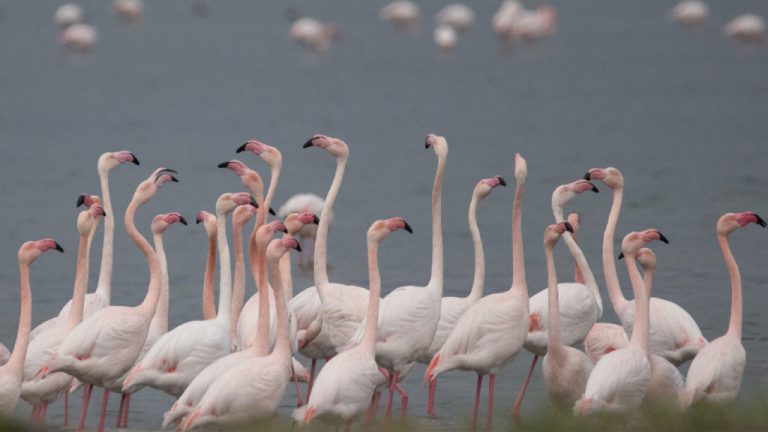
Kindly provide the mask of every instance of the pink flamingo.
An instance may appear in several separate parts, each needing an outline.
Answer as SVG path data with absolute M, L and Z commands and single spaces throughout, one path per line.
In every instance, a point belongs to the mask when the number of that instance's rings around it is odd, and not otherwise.
M 455 297 L 442 297 L 441 302 L 440 320 L 434 337 L 428 351 L 419 358 L 420 363 L 429 364 L 432 358 L 444 344 L 459 319 L 469 307 L 482 297 L 484 288 L 485 276 L 485 259 L 482 240 L 477 222 L 477 206 L 480 201 L 489 195 L 496 186 L 506 186 L 505 180 L 499 176 L 495 176 L 479 181 L 473 191 L 468 213 L 468 223 L 473 242 L 475 264 L 473 281 L 469 295 L 463 298 Z M 429 391 L 427 413 L 431 416 L 435 416 L 434 409 L 434 399 L 436 391 L 437 380 L 436 378 L 429 382 Z
M 639 232 L 632 232 L 625 236 L 622 245 L 622 253 L 625 258 L 635 298 L 636 308 L 636 324 L 629 345 L 605 355 L 595 366 L 590 375 L 583 395 L 574 405 L 574 414 L 583 415 L 599 412 L 626 414 L 639 407 L 645 396 L 651 377 L 651 367 L 649 361 L 649 296 L 636 265 L 636 252 L 646 244 L 654 240 L 669 242 L 656 228 Z
M 726 35 L 742 43 L 762 44 L 766 31 L 766 22 L 762 17 L 752 14 L 747 14 L 735 18 L 726 25 L 723 31 Z
M 684 0 L 677 3 L 669 13 L 671 19 L 684 25 L 694 28 L 703 26 L 707 18 L 709 13 L 707 4 L 700 0 Z
M 308 212 L 316 215 L 321 218 L 324 205 L 324 199 L 313 193 L 300 193 L 292 196 L 278 209 L 278 216 L 285 218 L 292 213 L 303 213 Z M 305 245 L 303 252 L 299 254 L 299 267 L 313 266 L 313 256 L 314 244 L 317 234 L 317 225 L 305 225 L 300 231 L 296 233 L 301 243 Z M 331 219 L 330 223 L 334 222 Z
M 215 290 L 214 284 L 216 255 L 217 223 L 216 216 L 206 211 L 199 211 L 195 220 L 197 224 L 203 223 L 208 239 L 208 247 L 204 275 L 202 296 L 203 316 L 204 320 L 212 319 L 216 317 Z
M 381 8 L 378 15 L 383 20 L 390 22 L 397 30 L 402 32 L 413 33 L 417 30 L 418 26 L 420 11 L 419 6 L 413 2 L 406 0 L 395 0 Z
M 44 252 L 53 249 L 63 252 L 63 248 L 51 238 L 35 241 L 26 241 L 19 249 L 18 256 L 20 275 L 20 314 L 17 334 L 12 353 L 7 363 L 0 367 L 0 413 L 4 416 L 12 416 L 15 411 L 21 388 L 23 377 L 24 362 L 29 341 L 29 334 L 31 327 L 31 312 L 32 304 L 29 274 L 31 264 Z
M 741 278 L 739 268 L 729 246 L 728 236 L 735 231 L 752 223 L 766 227 L 766 222 L 752 211 L 737 213 L 727 213 L 719 219 L 716 230 L 717 238 L 730 276 L 731 286 L 731 306 L 729 326 L 726 334 L 714 340 L 701 350 L 692 362 L 687 375 L 685 395 L 682 401 L 684 407 L 699 401 L 722 403 L 734 400 L 738 393 L 746 362 L 746 353 L 741 341 L 742 333 L 743 308 Z
M 425 381 L 429 382 L 444 372 L 455 369 L 475 371 L 478 375 L 473 416 L 473 429 L 477 419 L 483 375 L 489 374 L 489 387 L 487 425 L 490 430 L 492 422 L 494 389 L 496 372 L 513 360 L 522 348 L 527 334 L 529 317 L 528 294 L 524 264 L 521 221 L 521 205 L 527 172 L 526 160 L 516 153 L 515 158 L 515 175 L 517 182 L 512 213 L 512 226 L 513 278 L 511 287 L 505 292 L 491 294 L 481 299 L 471 306 L 461 317 L 441 349 L 433 358 L 425 374 Z
M 125 213 L 125 227 L 130 237 L 145 256 L 150 270 L 150 281 L 147 293 L 142 303 L 135 307 L 119 306 L 110 306 L 102 309 L 85 319 L 67 335 L 50 361 L 41 370 L 43 376 L 57 372 L 66 372 L 86 384 L 81 415 L 78 430 L 83 430 L 93 385 L 97 385 L 105 388 L 99 425 L 99 430 L 103 431 L 110 386 L 113 381 L 123 375 L 137 359 L 146 338 L 159 299 L 161 287 L 160 265 L 154 250 L 136 228 L 134 222 L 136 209 L 150 200 L 164 183 L 178 180 L 170 174 L 176 171 L 159 168 L 144 181 L 139 184 Z

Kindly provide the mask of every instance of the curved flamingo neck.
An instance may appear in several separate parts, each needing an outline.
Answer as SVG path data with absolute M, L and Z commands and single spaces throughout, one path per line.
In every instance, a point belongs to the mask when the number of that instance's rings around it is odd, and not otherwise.
M 286 298 L 284 294 L 284 289 L 280 272 L 278 268 L 280 257 L 270 260 L 272 287 L 276 302 L 275 305 L 277 325 L 276 332 L 277 340 L 272 354 L 283 356 L 281 357 L 289 358 L 291 354 L 289 327 Z
M 559 305 L 559 292 L 557 284 L 557 278 L 554 261 L 553 252 L 553 246 L 546 245 L 545 248 L 548 288 L 548 337 L 547 354 L 552 355 L 560 351 L 562 347 Z
M 230 324 L 231 316 L 232 286 L 231 264 L 229 247 L 226 233 L 227 225 L 227 215 L 217 212 L 217 242 L 219 254 L 220 275 L 219 282 L 219 301 L 216 319 L 222 321 L 228 325 Z
M 233 282 L 231 314 L 230 326 L 232 341 L 237 340 L 237 326 L 244 302 L 245 288 L 245 270 L 243 240 L 243 226 L 236 224 L 233 220 L 233 244 L 235 256 L 235 262 Z
M 153 241 L 158 259 L 160 264 L 161 272 L 161 288 L 160 295 L 152 321 L 151 326 L 159 329 L 162 334 L 167 333 L 168 329 L 169 290 L 169 280 L 166 255 L 164 249 L 162 234 L 153 234 Z
M 335 174 L 324 203 L 322 213 L 323 217 L 319 221 L 315 242 L 314 261 L 314 267 L 313 271 L 315 286 L 322 297 L 321 287 L 325 287 L 329 285 L 329 281 L 327 271 L 327 239 L 334 203 L 342 182 L 345 170 L 347 160 L 347 156 L 337 157 L 337 164 Z
M 468 219 L 469 229 L 472 237 L 474 252 L 474 273 L 472 286 L 468 298 L 476 300 L 482 297 L 484 289 L 485 269 L 485 262 L 483 245 L 477 221 L 477 206 L 480 200 L 477 194 L 473 194 L 470 204 L 468 214 Z
M 377 331 L 381 281 L 380 278 L 378 262 L 378 252 L 379 240 L 369 239 L 367 243 L 368 255 L 369 287 L 369 298 L 368 309 L 366 317 L 366 325 L 360 345 L 362 348 L 374 355 L 377 336 Z
M 104 232 L 102 252 L 100 268 L 97 285 L 96 293 L 106 298 L 107 304 L 111 303 L 111 286 L 113 271 L 114 223 L 114 213 L 111 201 L 109 182 L 109 170 L 99 170 L 99 174 L 101 189 L 102 206 L 106 215 L 103 217 L 104 221 Z
M 14 372 L 17 376 L 21 377 L 27 350 L 31 325 L 31 312 L 32 304 L 29 274 L 29 263 L 19 263 L 20 277 L 20 309 L 19 324 L 16 337 L 12 353 L 8 362 L 5 366 Z
M 157 256 L 154 250 L 147 241 L 136 228 L 134 221 L 135 213 L 139 205 L 134 198 L 129 204 L 126 210 L 124 218 L 124 222 L 126 230 L 129 236 L 136 245 L 145 256 L 149 267 L 150 275 L 150 280 L 147 293 L 143 301 L 138 307 L 150 317 L 154 315 L 160 295 L 161 275 L 160 264 Z
M 70 326 L 74 326 L 81 322 L 83 318 L 85 298 L 85 294 L 87 290 L 88 280 L 88 272 L 89 264 L 88 260 L 89 248 L 89 239 L 93 229 L 88 234 L 80 236 L 77 255 L 76 272 L 72 301 L 72 305 L 67 319 Z
M 577 259 L 574 256 L 574 283 L 585 284 L 584 274 L 582 273 Z M 572 233 L 571 235 L 575 243 L 578 245 L 578 238 L 576 234 Z M 600 300 L 601 308 L 602 310 L 602 303 Z
M 290 256 L 287 252 L 283 257 L 280 258 L 279 265 L 279 270 L 280 272 L 286 299 L 289 303 L 293 296 L 293 284 L 291 268 L 291 261 Z
M 257 329 L 252 344 L 255 353 L 259 356 L 264 356 L 269 354 L 270 318 L 270 309 L 269 286 L 267 282 L 266 253 L 266 249 L 268 245 L 268 239 L 262 242 L 257 242 L 257 250 L 259 261 L 259 273 L 258 275 L 260 287 L 257 294 L 259 299 Z M 279 290 L 272 282 L 272 290 Z
M 732 253 L 726 235 L 717 234 L 718 240 L 729 273 L 731 286 L 731 307 L 729 325 L 727 334 L 739 339 L 741 339 L 742 331 L 742 324 L 743 314 L 741 278 L 739 268 Z
M 596 280 L 587 261 L 585 256 L 570 232 L 565 231 L 561 237 L 572 255 L 576 264 L 577 272 L 576 276 L 583 278 L 584 283 L 592 292 L 598 306 L 599 316 L 602 316 L 603 310 L 603 305 L 602 300 Z M 558 205 L 553 205 L 553 214 L 557 222 L 561 222 L 565 220 L 563 217 L 563 207 Z
M 249 264 L 251 268 L 251 272 L 257 291 L 261 289 L 261 286 L 259 280 L 259 265 L 258 252 L 256 244 L 256 235 L 258 228 L 262 226 L 266 219 L 266 215 L 264 205 L 263 191 L 259 188 L 257 189 L 252 189 L 250 194 L 255 195 L 257 203 L 259 207 L 257 211 L 255 224 L 248 239 L 248 254 Z
M 442 295 L 444 280 L 443 255 L 442 220 L 441 216 L 442 200 L 442 182 L 445 170 L 446 160 L 446 156 L 438 156 L 438 164 L 433 184 L 432 199 L 432 259 L 430 280 L 428 285 Z
M 524 296 L 527 307 L 528 289 L 526 279 L 524 263 L 524 254 L 522 237 L 521 216 L 521 205 L 524 189 L 524 182 L 517 181 L 515 196 L 513 203 L 512 218 L 512 252 L 513 256 L 512 263 L 512 285 L 509 292 L 515 292 Z
M 214 285 L 216 254 L 216 237 L 210 237 L 208 241 L 208 249 L 204 276 L 202 297 L 203 315 L 205 320 L 216 318 L 215 291 Z
M 264 213 L 263 224 L 266 219 L 270 207 L 273 200 L 276 188 L 279 182 L 281 171 L 281 165 L 276 165 L 271 167 L 270 182 L 264 202 L 263 210 Z
M 603 238 L 603 253 L 602 257 L 607 290 L 613 308 L 619 318 L 623 321 L 624 310 L 628 302 L 622 293 L 615 263 L 614 242 L 615 231 L 620 214 L 623 196 L 623 187 L 618 187 L 613 190 L 613 200 Z
M 631 254 L 626 254 L 625 259 L 633 291 L 635 303 L 635 320 L 630 341 L 630 345 L 640 349 L 648 355 L 649 333 L 649 299 L 650 294 L 646 288 L 637 266 L 635 256 Z

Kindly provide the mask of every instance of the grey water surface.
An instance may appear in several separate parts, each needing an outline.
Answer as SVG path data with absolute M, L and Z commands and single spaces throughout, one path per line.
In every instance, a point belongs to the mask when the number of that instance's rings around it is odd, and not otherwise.
M 624 207 L 616 235 L 655 226 L 670 239 L 671 245 L 652 244 L 659 260 L 654 294 L 686 307 L 710 340 L 726 332 L 730 301 L 729 279 L 713 232 L 716 221 L 724 212 L 752 210 L 768 218 L 768 49 L 739 47 L 721 35 L 723 23 L 740 13 L 768 14 L 768 3 L 758 0 L 712 1 L 710 22 L 700 31 L 687 31 L 667 20 L 672 1 L 551 1 L 558 9 L 558 32 L 553 38 L 503 52 L 489 26 L 497 2 L 474 2 L 478 20 L 451 56 L 441 55 L 431 41 L 432 15 L 448 1 L 423 1 L 420 33 L 412 37 L 399 34 L 375 15 L 385 1 L 251 2 L 247 1 L 169 0 L 146 2 L 146 19 L 134 27 L 118 21 L 107 1 L 80 1 L 90 22 L 99 29 L 99 42 L 90 56 L 68 54 L 58 43 L 53 13 L 60 2 L 0 0 L 0 193 L 4 220 L 0 227 L 0 342 L 12 346 L 18 321 L 17 247 L 25 240 L 53 236 L 67 249 L 64 255 L 46 254 L 32 266 L 33 318 L 36 324 L 55 314 L 71 295 L 77 242 L 75 198 L 81 193 L 100 193 L 95 161 L 103 151 L 131 149 L 142 164 L 117 167 L 110 178 L 116 220 L 113 304 L 134 305 L 144 296 L 148 279 L 145 261 L 124 233 L 122 215 L 136 185 L 158 165 L 178 169 L 181 183 L 167 185 L 138 213 L 137 224 L 146 234 L 155 213 L 180 210 L 190 221 L 199 209 L 211 211 L 219 193 L 244 189 L 236 177 L 215 165 L 237 156 L 268 180 L 268 167 L 251 154 L 235 155 L 235 148 L 251 137 L 279 147 L 285 160 L 274 208 L 298 191 L 324 195 L 334 171 L 334 160 L 322 150 L 300 148 L 309 135 L 320 132 L 345 139 L 351 152 L 328 243 L 332 281 L 367 285 L 365 231 L 374 219 L 403 215 L 416 233 L 391 235 L 379 250 L 384 292 L 401 285 L 427 283 L 430 259 L 430 192 L 437 158 L 422 145 L 427 132 L 445 135 L 450 147 L 443 197 L 446 295 L 466 295 L 471 284 L 473 257 L 465 215 L 472 189 L 480 178 L 505 175 L 510 187 L 496 189 L 479 207 L 479 221 L 486 245 L 487 293 L 508 289 L 511 278 L 510 212 L 514 187 L 513 156 L 517 151 L 527 158 L 529 171 L 523 210 L 526 274 L 531 295 L 546 286 L 542 232 L 553 221 L 549 204 L 553 187 L 580 178 L 589 167 L 618 166 L 626 180 Z M 744 289 L 744 339 L 748 360 L 741 397 L 762 399 L 768 390 L 767 231 L 751 225 L 730 238 L 741 269 Z M 174 226 L 165 235 L 171 286 L 170 327 L 201 317 L 200 293 L 206 247 L 203 228 Z M 581 243 L 604 293 L 600 244 L 611 200 L 610 190 L 598 183 L 602 193 L 578 196 L 567 209 L 582 213 Z M 306 52 L 287 38 L 287 8 L 339 24 L 344 38 L 325 55 Z M 429 425 L 460 425 L 471 412 L 476 376 L 455 372 L 440 377 L 437 412 L 443 418 Z M 532 356 L 525 351 L 498 376 L 496 391 L 497 421 L 505 422 Z M 155 430 L 174 399 L 147 388 L 133 397 L 131 427 Z M 425 417 L 426 387 L 421 384 L 424 368 L 418 365 L 403 384 L 410 393 L 410 417 Z M 549 403 L 538 371 L 525 401 L 523 415 Z M 561 281 L 572 277 L 572 261 L 560 246 L 556 257 Z M 97 235 L 92 256 L 91 287 L 95 286 L 102 234 Z M 296 271 L 295 290 L 314 284 L 310 271 Z M 295 401 L 289 386 L 279 414 L 287 417 Z M 60 402 L 51 406 L 49 424 L 62 424 Z M 88 424 L 95 428 L 99 403 L 92 401 Z M 626 296 L 631 296 L 623 262 L 618 268 Z M 118 402 L 113 394 L 107 424 L 113 424 Z M 606 296 L 604 321 L 617 322 Z M 26 418 L 30 408 L 21 402 L 18 415 Z

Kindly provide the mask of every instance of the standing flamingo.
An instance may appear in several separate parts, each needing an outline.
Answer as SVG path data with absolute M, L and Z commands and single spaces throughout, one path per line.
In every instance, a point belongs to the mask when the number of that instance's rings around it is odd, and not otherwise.
M 381 19 L 389 22 L 399 31 L 409 33 L 413 33 L 417 30 L 418 26 L 420 11 L 419 6 L 412 1 L 404 0 L 395 0 L 380 9 L 378 14 Z
M 636 265 L 636 252 L 646 244 L 654 240 L 669 242 L 656 228 L 639 232 L 631 232 L 624 237 L 622 244 L 622 253 L 625 258 L 635 298 L 636 308 L 636 324 L 628 346 L 609 353 L 600 359 L 590 375 L 583 395 L 574 405 L 574 414 L 583 415 L 599 412 L 626 414 L 639 407 L 644 398 L 650 382 L 651 372 L 649 360 L 649 296 Z
M 513 278 L 511 287 L 505 292 L 491 294 L 481 299 L 474 304 L 463 314 L 441 349 L 433 358 L 425 374 L 425 381 L 431 381 L 443 372 L 455 369 L 475 371 L 478 375 L 473 416 L 473 429 L 476 424 L 483 376 L 489 374 L 489 389 L 487 423 L 489 430 L 492 423 L 494 390 L 496 373 L 504 366 L 513 360 L 522 348 L 527 334 L 529 317 L 529 299 L 524 264 L 521 219 L 521 206 L 525 182 L 527 175 L 527 165 L 525 159 L 517 153 L 515 159 L 515 175 L 517 183 L 512 212 L 512 250 L 513 254 L 512 267 Z
M 206 211 L 199 211 L 196 217 L 196 224 L 203 223 L 208 239 L 208 245 L 205 269 L 204 274 L 202 297 L 203 319 L 208 320 L 216 317 L 215 290 L 214 284 L 216 255 L 217 225 L 216 216 Z
M 728 36 L 740 42 L 748 44 L 762 44 L 766 31 L 766 21 L 760 16 L 752 14 L 746 14 L 735 18 L 725 26 L 723 32 Z
M 707 342 L 697 324 L 690 314 L 678 305 L 670 301 L 652 296 L 650 302 L 650 351 L 665 358 L 675 365 L 679 365 L 693 358 Z M 603 238 L 603 267 L 609 299 L 627 334 L 631 334 L 634 322 L 635 302 L 627 300 L 622 294 L 615 266 L 614 249 L 614 234 L 621 208 L 624 184 L 623 176 L 619 170 L 612 167 L 606 168 L 593 168 L 583 177 L 588 180 L 600 180 L 613 190 L 613 200 Z M 616 349 L 623 343 L 620 336 L 615 343 L 607 344 L 612 349 Z M 612 333 L 605 333 L 601 336 L 606 336 Z
M 291 249 L 301 250 L 298 242 L 287 234 L 281 239 L 275 239 L 269 245 L 266 252 L 272 272 L 272 286 L 277 304 L 278 337 L 276 345 L 271 354 L 246 362 L 241 363 L 222 374 L 208 390 L 198 404 L 186 418 L 180 427 L 183 432 L 195 427 L 206 426 L 231 426 L 258 419 L 262 419 L 274 416 L 284 393 L 287 382 L 291 372 L 291 354 L 288 311 L 279 269 L 279 259 Z
M 709 13 L 707 4 L 700 0 L 683 0 L 676 4 L 671 10 L 669 14 L 672 20 L 693 28 L 697 28 L 703 26 L 707 18 Z
M 757 214 L 749 212 L 727 213 L 718 220 L 716 231 L 718 241 L 730 276 L 731 286 L 731 306 L 729 326 L 726 334 L 714 340 L 700 351 L 692 362 L 687 375 L 685 396 L 682 402 L 685 407 L 701 400 L 718 403 L 730 402 L 737 397 L 746 362 L 746 353 L 741 340 L 742 334 L 743 306 L 741 280 L 739 268 L 729 246 L 728 237 L 731 233 L 752 223 L 766 227 L 766 222 Z
M 340 353 L 328 362 L 317 377 L 315 392 L 311 395 L 306 405 L 294 411 L 293 416 L 296 420 L 306 424 L 316 417 L 323 418 L 340 418 L 348 423 L 365 411 L 381 377 L 381 373 L 375 357 L 375 347 L 378 339 L 377 333 L 381 283 L 378 262 L 378 249 L 380 242 L 392 232 L 401 229 L 412 234 L 412 229 L 404 219 L 397 217 L 384 220 L 375 221 L 368 230 L 367 237 L 369 281 L 369 299 L 364 334 L 360 343 L 352 348 Z
M 468 31 L 474 23 L 475 14 L 473 10 L 467 5 L 459 3 L 454 3 L 445 7 L 435 15 L 435 21 L 438 26 L 443 25 L 449 26 L 462 33 Z
M 138 357 L 145 341 L 159 299 L 161 287 L 160 265 L 154 250 L 136 228 L 134 222 L 134 215 L 138 208 L 150 200 L 164 183 L 178 180 L 170 174 L 174 171 L 159 167 L 149 178 L 139 184 L 125 213 L 125 227 L 130 237 L 145 256 L 150 270 L 150 281 L 144 301 L 136 307 L 114 306 L 103 308 L 90 317 L 84 320 L 67 335 L 50 361 L 42 369 L 43 376 L 61 371 L 68 373 L 87 385 L 84 393 L 83 406 L 78 431 L 84 428 L 88 405 L 93 386 L 97 385 L 105 388 L 99 425 L 99 431 L 103 430 L 109 393 L 109 386 L 130 368 Z
M 323 198 L 313 193 L 302 193 L 291 196 L 279 209 L 278 216 L 285 218 L 291 213 L 300 213 L 309 212 L 321 217 L 325 202 Z M 317 234 L 318 226 L 305 225 L 297 234 L 299 241 L 305 245 L 303 252 L 299 254 L 299 265 L 300 267 L 313 265 L 314 257 L 313 258 L 314 245 Z M 333 223 L 332 219 L 329 223 Z
M 20 275 L 20 314 L 17 334 L 12 353 L 7 363 L 0 367 L 0 414 L 4 416 L 12 416 L 15 411 L 21 388 L 23 378 L 24 362 L 29 341 L 29 334 L 31 327 L 32 301 L 29 275 L 30 265 L 44 252 L 53 249 L 63 252 L 63 248 L 51 238 L 35 241 L 26 241 L 19 249 L 18 256 Z
M 195 376 L 207 366 L 231 352 L 230 329 L 231 291 L 232 287 L 229 249 L 226 233 L 226 218 L 238 205 L 256 204 L 248 193 L 225 193 L 218 198 L 216 204 L 216 212 L 218 224 L 217 235 L 220 269 L 220 293 L 217 318 L 201 321 L 190 321 L 180 325 L 164 335 L 152 346 L 143 359 L 134 366 L 123 384 L 123 392 L 129 392 L 138 386 L 150 386 L 175 396 L 180 396 Z
M 432 358 L 444 344 L 459 319 L 468 308 L 482 297 L 485 283 L 485 259 L 482 240 L 477 222 L 477 206 L 480 201 L 489 195 L 494 188 L 500 185 L 506 186 L 505 180 L 499 176 L 494 176 L 480 181 L 474 188 L 468 212 L 468 223 L 473 242 L 475 263 L 474 275 L 470 293 L 467 297 L 442 297 L 441 302 L 440 318 L 436 332 L 429 349 L 417 360 L 421 363 L 429 364 Z M 434 418 L 434 399 L 436 391 L 437 380 L 436 378 L 429 382 L 429 391 L 427 413 Z
M 158 215 L 153 218 L 151 229 L 155 251 L 159 260 L 161 272 L 161 292 L 150 327 L 139 357 L 139 361 L 143 358 L 155 342 L 168 331 L 169 282 L 167 261 L 163 241 L 163 235 L 170 226 L 176 223 L 187 225 L 187 221 L 178 211 Z M 117 418 L 117 428 L 127 428 L 131 397 L 134 392 L 141 388 L 136 388 L 129 392 L 122 392 L 123 383 L 128 374 L 126 373 L 112 384 L 111 388 L 112 392 L 122 393 Z

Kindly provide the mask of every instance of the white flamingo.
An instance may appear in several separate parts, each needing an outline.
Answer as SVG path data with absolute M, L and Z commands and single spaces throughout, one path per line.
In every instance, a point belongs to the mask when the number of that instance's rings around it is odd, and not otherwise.
M 473 10 L 467 5 L 459 3 L 455 3 L 447 6 L 435 14 L 435 22 L 439 25 L 447 25 L 459 32 L 465 32 L 469 30 L 474 23 L 475 15 Z
M 684 0 L 676 4 L 671 10 L 669 14 L 672 19 L 673 20 L 687 26 L 694 27 L 699 27 L 703 25 L 708 17 L 709 11 L 707 4 L 700 0 Z
M 436 332 L 429 349 L 417 360 L 421 363 L 429 364 L 432 358 L 444 344 L 459 319 L 469 307 L 482 297 L 485 283 L 485 258 L 482 241 L 477 221 L 477 206 L 481 200 L 488 196 L 496 186 L 506 186 L 505 180 L 499 176 L 495 176 L 479 181 L 473 191 L 468 213 L 468 223 L 473 243 L 475 264 L 473 280 L 470 292 L 466 297 L 442 297 L 441 302 L 440 318 Z M 429 390 L 427 412 L 430 416 L 435 416 L 434 409 L 434 399 L 436 391 L 437 380 L 436 378 L 429 382 Z
M 649 361 L 649 296 L 636 265 L 636 252 L 646 244 L 654 240 L 658 240 L 668 243 L 667 239 L 657 230 L 650 229 L 640 232 L 632 232 L 625 236 L 622 245 L 622 253 L 625 258 L 635 298 L 636 308 L 636 324 L 628 346 L 612 352 L 602 357 L 592 370 L 583 395 L 574 405 L 574 414 L 581 415 L 603 412 L 619 414 L 626 414 L 639 407 L 645 396 L 651 377 L 651 369 Z
M 20 275 L 20 311 L 18 328 L 13 350 L 7 362 L 0 367 L 0 415 L 9 417 L 14 415 L 22 384 L 24 365 L 31 326 L 32 302 L 29 273 L 31 264 L 44 252 L 53 249 L 63 252 L 63 248 L 51 238 L 41 240 L 24 242 L 18 252 L 18 256 Z
M 98 39 L 98 32 L 95 27 L 89 24 L 81 23 L 76 23 L 65 28 L 60 35 L 60 40 L 63 45 L 72 50 L 84 54 L 89 54 Z
M 302 17 L 297 20 L 290 26 L 289 33 L 289 37 L 304 47 L 319 52 L 327 51 L 331 46 L 332 42 L 340 37 L 340 32 L 335 24 L 322 22 L 317 19 L 309 17 Z
M 115 0 L 113 3 L 113 11 L 117 14 L 119 18 L 128 23 L 135 24 L 139 22 L 143 19 L 144 8 L 144 4 L 143 0 Z
M 747 14 L 735 18 L 726 25 L 723 31 L 728 36 L 742 43 L 747 43 L 762 44 L 766 31 L 766 22 L 762 17 L 752 14 Z
M 729 273 L 731 285 L 731 307 L 729 325 L 726 334 L 714 340 L 700 351 L 691 364 L 687 375 L 685 396 L 682 402 L 685 407 L 701 400 L 717 403 L 730 402 L 737 397 L 746 362 L 746 353 L 741 341 L 742 335 L 743 305 L 741 279 L 739 268 L 729 246 L 728 236 L 735 231 L 752 223 L 766 227 L 766 222 L 754 212 L 742 212 L 740 213 L 727 213 L 720 218 L 717 224 L 717 238 Z
M 521 206 L 527 171 L 526 161 L 517 153 L 515 159 L 515 175 L 517 183 L 512 213 L 512 268 L 513 278 L 511 287 L 504 292 L 491 294 L 481 299 L 471 306 L 461 317 L 441 349 L 433 358 L 425 374 L 425 381 L 430 381 L 442 373 L 455 369 L 475 371 L 478 375 L 473 417 L 473 426 L 476 424 L 483 376 L 489 374 L 489 388 L 487 426 L 490 430 L 493 412 L 493 399 L 496 373 L 504 366 L 513 360 L 522 348 L 527 334 L 529 317 L 528 292 L 525 275 L 521 223 Z
M 71 3 L 65 3 L 58 7 L 54 15 L 54 19 L 57 24 L 63 28 L 65 28 L 82 21 L 84 16 L 81 6 Z
M 383 20 L 390 22 L 397 30 L 407 32 L 413 32 L 417 29 L 420 15 L 420 9 L 418 5 L 411 1 L 405 0 L 395 0 L 381 8 L 378 15 Z

